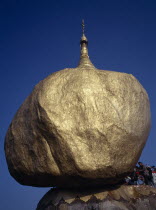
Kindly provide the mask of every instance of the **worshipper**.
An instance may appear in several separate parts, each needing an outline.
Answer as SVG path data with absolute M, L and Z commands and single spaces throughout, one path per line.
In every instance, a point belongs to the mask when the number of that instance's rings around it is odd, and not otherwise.
M 137 185 L 145 185 L 145 181 L 144 176 L 140 175 L 138 176 Z
M 153 178 L 152 173 L 151 167 L 149 166 L 147 166 L 147 171 L 148 169 L 149 174 L 147 178 L 148 178 L 148 185 L 153 186 L 154 186 Z

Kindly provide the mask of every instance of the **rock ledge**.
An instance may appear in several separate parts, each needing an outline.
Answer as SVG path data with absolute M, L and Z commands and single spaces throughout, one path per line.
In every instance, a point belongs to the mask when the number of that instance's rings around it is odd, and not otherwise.
M 86 210 L 90 209 L 99 210 L 107 209 L 108 210 L 150 210 L 156 210 L 156 189 L 152 187 L 148 186 L 131 186 L 121 185 L 123 186 L 110 187 L 106 189 L 98 189 L 76 190 L 70 191 L 72 190 L 56 189 L 51 189 L 40 201 L 38 205 L 36 210 L 52 210 L 56 209 L 61 210 L 73 210 L 77 209 Z

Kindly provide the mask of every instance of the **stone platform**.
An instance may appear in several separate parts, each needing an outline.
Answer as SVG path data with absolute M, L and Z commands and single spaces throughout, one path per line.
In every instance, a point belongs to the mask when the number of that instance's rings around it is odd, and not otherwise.
M 121 185 L 123 186 L 108 187 L 101 189 L 82 189 L 76 190 L 72 189 L 66 190 L 68 189 L 52 189 L 48 192 L 45 195 L 39 202 L 36 210 L 93 210 L 156 210 L 156 188 L 149 186 L 142 185 L 138 186 L 133 186 Z

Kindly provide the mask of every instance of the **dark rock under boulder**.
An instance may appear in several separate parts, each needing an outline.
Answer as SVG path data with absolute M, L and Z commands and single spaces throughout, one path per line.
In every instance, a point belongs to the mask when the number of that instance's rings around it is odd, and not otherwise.
M 135 210 L 156 210 L 156 188 L 148 186 L 131 186 L 123 185 L 121 186 L 117 186 L 113 187 L 113 186 L 106 189 L 90 189 L 82 190 L 52 189 L 47 193 L 45 195 L 39 202 L 36 210 L 77 210 L 81 209 L 82 210 Z

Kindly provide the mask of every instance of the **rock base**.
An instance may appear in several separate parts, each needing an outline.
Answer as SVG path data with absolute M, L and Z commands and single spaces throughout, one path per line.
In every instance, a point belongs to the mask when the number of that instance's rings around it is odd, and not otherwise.
M 123 185 L 121 186 L 114 186 L 101 189 L 81 189 L 77 190 L 57 189 L 52 189 L 47 193 L 45 195 L 39 202 L 36 210 L 80 210 L 78 209 L 85 210 L 156 210 L 156 188 L 149 186 L 142 185 L 138 186 L 131 186 Z

